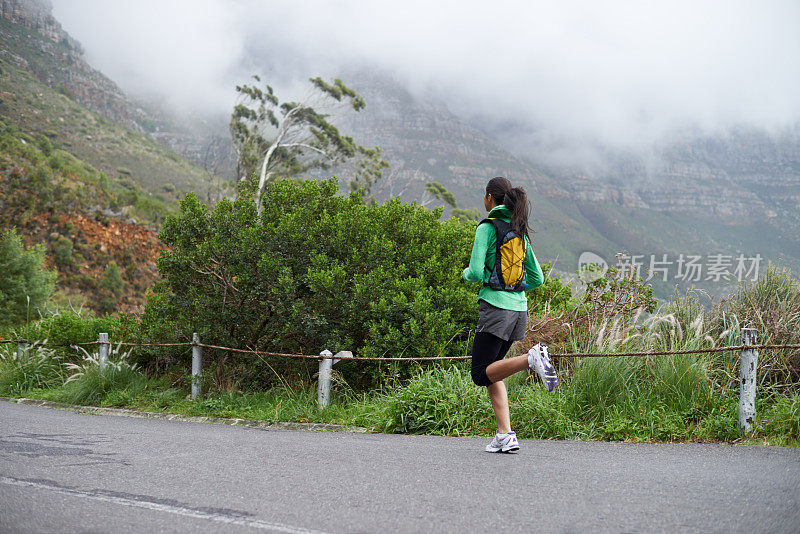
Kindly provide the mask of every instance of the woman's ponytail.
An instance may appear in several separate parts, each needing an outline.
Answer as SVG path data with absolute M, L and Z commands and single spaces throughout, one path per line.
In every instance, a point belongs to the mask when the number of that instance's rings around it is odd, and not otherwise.
M 512 229 L 518 236 L 526 238 L 530 242 L 529 228 L 528 221 L 528 216 L 530 205 L 526 192 L 522 187 L 515 187 L 507 191 L 504 197 L 503 203 L 512 211 L 511 222 Z

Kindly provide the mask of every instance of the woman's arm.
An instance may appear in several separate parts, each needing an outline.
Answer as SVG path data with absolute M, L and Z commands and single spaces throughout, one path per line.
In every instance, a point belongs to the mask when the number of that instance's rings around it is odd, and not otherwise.
M 526 273 L 526 280 L 528 285 L 526 290 L 531 290 L 543 284 L 544 278 L 540 265 L 531 247 L 530 243 L 526 241 L 526 255 L 524 264 Z
M 465 268 L 462 275 L 465 280 L 472 282 L 484 282 L 484 276 L 487 252 L 491 235 L 494 233 L 494 227 L 489 223 L 479 224 L 477 229 L 471 254 L 469 267 Z

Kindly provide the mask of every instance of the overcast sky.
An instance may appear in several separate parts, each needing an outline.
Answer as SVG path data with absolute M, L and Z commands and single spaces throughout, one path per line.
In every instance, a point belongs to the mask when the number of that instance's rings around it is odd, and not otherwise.
M 457 112 L 528 124 L 553 135 L 623 145 L 651 139 L 688 124 L 713 131 L 742 123 L 777 128 L 800 121 L 800 1 L 595 1 L 521 2 L 343 1 L 103 0 L 53 0 L 55 18 L 85 47 L 87 60 L 132 94 L 153 93 L 183 107 L 229 112 L 234 100 L 233 86 L 257 70 L 290 87 L 289 79 L 304 80 L 310 75 L 335 73 L 342 67 L 379 66 L 391 72 L 414 90 L 436 90 Z

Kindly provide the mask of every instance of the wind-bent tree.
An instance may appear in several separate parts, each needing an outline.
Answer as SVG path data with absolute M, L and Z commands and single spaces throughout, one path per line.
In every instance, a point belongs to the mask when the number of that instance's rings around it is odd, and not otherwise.
M 454 194 L 443 186 L 440 182 L 426 182 L 426 192 L 434 198 L 438 200 L 442 201 L 451 206 L 451 216 L 462 221 L 475 221 L 480 219 L 480 212 L 476 209 L 462 209 L 458 208 L 457 201 Z
M 448 204 L 453 208 L 457 208 L 457 202 L 454 194 L 448 190 L 440 183 L 435 181 L 426 183 L 426 192 L 436 199 L 444 202 Z
M 317 110 L 346 106 L 358 112 L 365 107 L 365 100 L 337 78 L 330 84 L 318 77 L 309 79 L 312 85 L 311 95 L 303 102 L 280 102 L 269 84 L 260 89 L 256 84 L 236 86 L 240 99 L 233 111 L 230 126 L 233 142 L 237 155 L 237 172 L 241 180 L 258 177 L 255 199 L 258 215 L 262 212 L 261 198 L 267 184 L 279 177 L 295 176 L 312 169 L 327 169 L 347 161 L 353 174 L 349 182 L 351 190 L 363 189 L 369 194 L 370 187 L 381 177 L 382 169 L 389 166 L 381 157 L 380 147 L 366 148 L 354 142 L 352 138 L 344 135 L 328 120 L 329 116 Z M 257 83 L 261 81 L 257 75 L 253 77 Z

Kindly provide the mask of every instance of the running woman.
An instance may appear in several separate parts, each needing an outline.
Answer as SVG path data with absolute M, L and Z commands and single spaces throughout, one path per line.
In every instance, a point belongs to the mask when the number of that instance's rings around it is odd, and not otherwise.
M 507 392 L 503 379 L 527 369 L 537 370 L 550 391 L 555 385 L 555 373 L 552 372 L 552 383 L 547 382 L 543 371 L 553 371 L 547 359 L 545 369 L 546 345 L 542 351 L 539 344 L 527 354 L 509 359 L 504 358 L 511 345 L 525 336 L 527 319 L 527 300 L 525 292 L 543 284 L 543 273 L 531 247 L 528 222 L 529 200 L 523 187 L 513 187 L 508 178 L 496 177 L 490 180 L 485 188 L 484 205 L 490 219 L 498 219 L 508 224 L 497 224 L 485 219 L 477 228 L 469 266 L 463 271 L 463 278 L 472 282 L 484 282 L 479 294 L 479 317 L 472 352 L 471 376 L 476 385 L 487 387 L 497 423 L 497 432 L 491 443 L 485 447 L 487 452 L 511 452 L 519 449 L 517 438 L 511 428 Z M 511 287 L 507 284 L 502 290 L 492 278 L 500 267 L 500 262 L 496 262 L 498 232 L 509 228 L 516 236 L 524 240 L 524 268 L 525 278 Z

